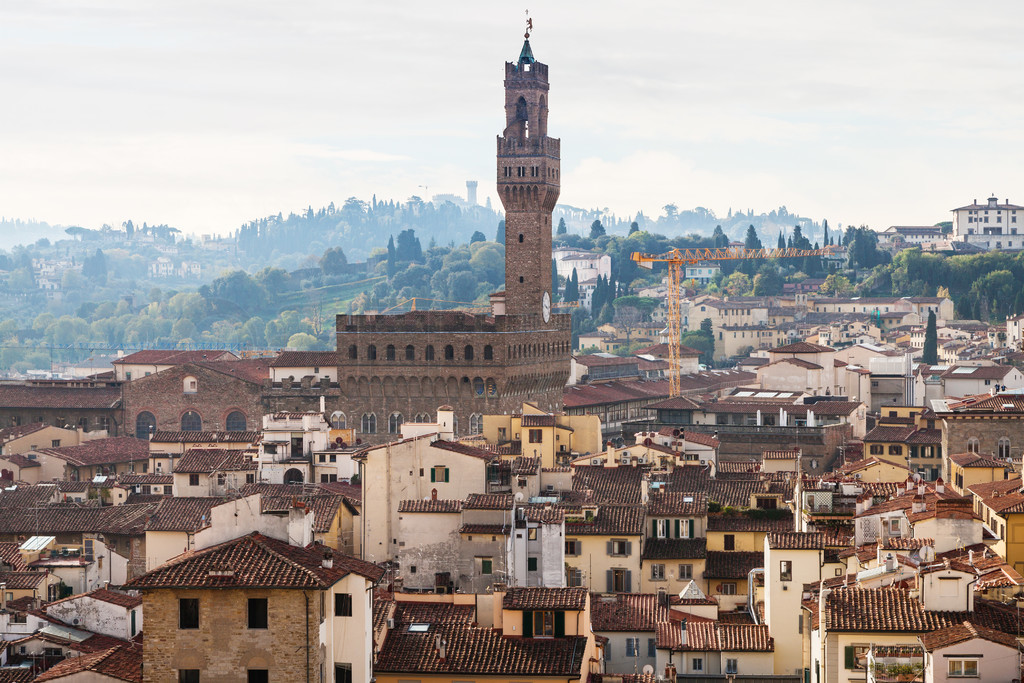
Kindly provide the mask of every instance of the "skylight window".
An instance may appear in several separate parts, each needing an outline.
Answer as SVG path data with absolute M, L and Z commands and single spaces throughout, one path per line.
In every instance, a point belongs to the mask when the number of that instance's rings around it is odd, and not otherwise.
M 425 623 L 414 623 L 409 625 L 408 631 L 411 633 L 424 633 L 428 632 L 429 628 L 429 624 Z

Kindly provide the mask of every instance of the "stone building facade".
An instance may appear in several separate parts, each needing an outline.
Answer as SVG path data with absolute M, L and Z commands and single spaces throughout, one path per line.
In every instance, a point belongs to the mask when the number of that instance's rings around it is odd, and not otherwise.
M 548 67 L 535 59 L 527 39 L 516 62 L 505 63 L 505 129 L 497 141 L 497 187 L 506 212 L 506 290 L 493 295 L 491 315 L 451 311 L 420 311 L 397 315 L 337 316 L 337 347 L 339 363 L 337 408 L 329 405 L 328 412 L 339 411 L 364 441 L 377 442 L 399 433 L 403 421 L 431 421 L 439 405 L 450 405 L 455 411 L 456 435 L 480 432 L 483 414 L 513 412 L 527 400 L 545 411 L 561 410 L 563 389 L 569 374 L 571 316 L 551 313 L 551 217 L 559 192 L 559 140 L 547 137 Z
M 121 385 L 125 432 L 138 438 L 148 438 L 153 431 L 246 431 L 260 428 L 264 411 L 262 400 L 264 381 L 269 375 L 266 365 L 239 360 L 210 363 L 188 363 L 174 366 L 151 375 L 134 379 Z

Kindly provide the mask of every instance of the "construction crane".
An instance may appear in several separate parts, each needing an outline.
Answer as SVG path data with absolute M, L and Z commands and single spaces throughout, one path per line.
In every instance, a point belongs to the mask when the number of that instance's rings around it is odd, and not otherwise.
M 730 247 L 707 249 L 676 249 L 658 255 L 633 252 L 630 257 L 640 267 L 652 269 L 656 263 L 667 263 L 669 273 L 669 286 L 667 295 L 669 367 L 669 397 L 678 397 L 681 393 L 679 373 L 679 349 L 681 337 L 680 288 L 684 266 L 709 261 L 741 260 L 809 257 L 830 255 L 832 248 L 805 250 L 788 248 L 764 249 L 748 249 L 744 247 Z

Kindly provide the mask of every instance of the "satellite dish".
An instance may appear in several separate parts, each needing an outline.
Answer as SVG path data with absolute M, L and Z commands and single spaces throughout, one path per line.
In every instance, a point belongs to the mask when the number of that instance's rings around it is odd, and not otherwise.
M 520 491 L 516 492 L 514 497 L 517 502 L 521 502 L 524 498 L 524 494 Z
M 654 668 L 652 665 L 648 664 L 644 666 L 642 670 L 645 675 L 650 675 L 654 673 Z

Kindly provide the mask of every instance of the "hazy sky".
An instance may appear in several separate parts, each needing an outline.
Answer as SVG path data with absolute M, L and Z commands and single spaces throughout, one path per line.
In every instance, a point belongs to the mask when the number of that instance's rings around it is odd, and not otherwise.
M 550 133 L 562 139 L 562 202 L 656 216 L 669 201 L 685 208 L 769 210 L 780 205 L 832 224 L 927 224 L 949 219 L 949 209 L 992 194 L 1024 202 L 1024 43 L 1019 36 L 1024 2 L 798 1 L 535 2 L 524 5 L 491 2 L 211 1 L 0 0 L 0 215 L 95 227 L 128 219 L 175 225 L 188 232 L 228 232 L 247 219 L 361 198 L 464 193 L 466 178 L 480 180 L 480 196 L 493 196 L 495 137 L 503 127 L 502 63 L 519 55 L 527 5 L 536 27 L 531 43 L 537 58 L 551 66 Z

